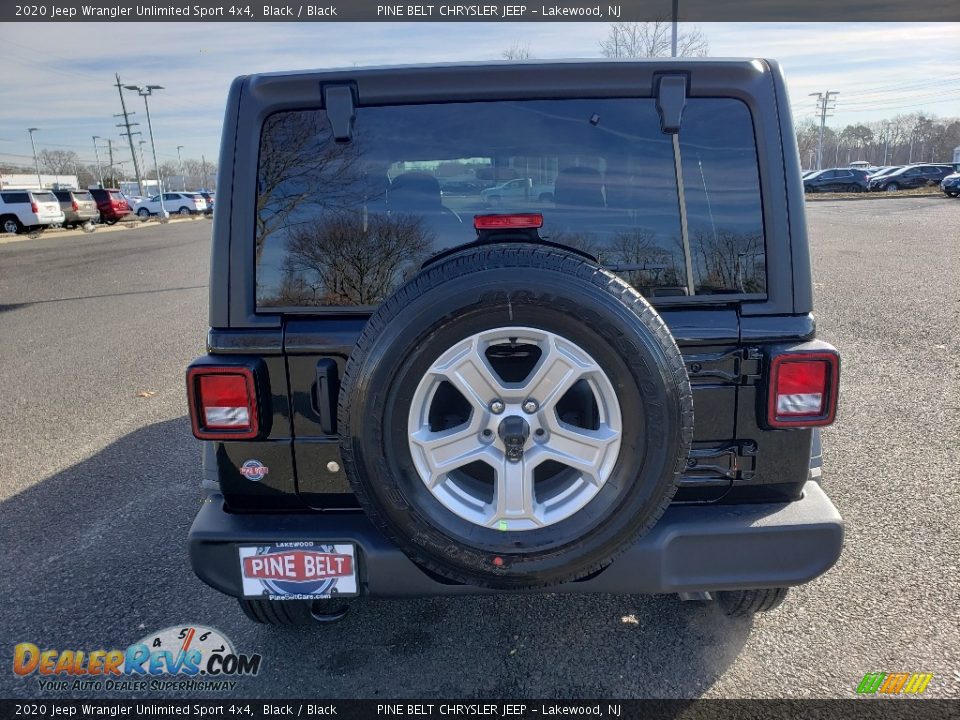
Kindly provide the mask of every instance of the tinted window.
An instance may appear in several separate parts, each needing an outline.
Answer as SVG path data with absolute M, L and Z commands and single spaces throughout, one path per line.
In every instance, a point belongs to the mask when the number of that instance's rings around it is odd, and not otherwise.
M 0 195 L 6 203 L 26 203 L 30 202 L 28 194 L 24 192 L 5 192 Z
M 350 143 L 334 143 L 323 111 L 289 111 L 275 114 L 266 120 L 261 138 L 255 237 L 258 307 L 377 305 L 434 253 L 475 240 L 472 215 L 488 212 L 530 211 L 544 214 L 542 237 L 587 251 L 650 297 L 688 295 L 687 259 L 682 236 L 673 137 L 663 133 L 653 99 L 605 99 L 467 103 L 358 108 L 354 135 Z M 686 203 L 692 285 L 696 294 L 765 292 L 763 230 L 756 151 L 751 119 L 746 106 L 736 100 L 690 99 L 685 109 L 679 140 Z M 497 188 L 509 184 L 509 194 Z
M 69 191 L 55 191 L 54 194 L 58 200 L 63 201 L 71 201 L 72 199 Z
M 73 193 L 74 198 L 79 201 L 92 201 L 93 198 L 90 192 L 86 191 L 77 191 Z
M 57 198 L 55 197 L 54 193 L 50 192 L 32 192 L 33 199 L 38 202 L 57 202 Z
M 765 250 L 758 161 L 751 117 L 745 104 L 732 100 L 690 99 L 685 109 L 679 136 L 683 168 L 684 186 L 693 270 L 697 294 L 712 293 L 766 293 Z
M 109 193 L 111 200 L 116 201 L 124 201 L 123 195 L 119 192 L 112 191 Z

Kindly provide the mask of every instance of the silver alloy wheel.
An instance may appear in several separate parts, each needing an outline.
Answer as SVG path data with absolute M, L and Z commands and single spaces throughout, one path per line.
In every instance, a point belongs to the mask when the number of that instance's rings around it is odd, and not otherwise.
M 595 497 L 610 476 L 619 455 L 622 427 L 620 408 L 614 387 L 602 369 L 587 352 L 563 337 L 547 331 L 526 327 L 507 327 L 480 332 L 457 343 L 437 358 L 415 389 L 408 420 L 409 449 L 418 474 L 432 495 L 447 509 L 473 524 L 504 531 L 530 530 L 558 523 L 579 511 Z M 506 381 L 487 356 L 491 348 L 504 352 L 534 346 L 540 355 L 522 381 Z M 466 419 L 450 428 L 434 429 L 432 421 L 438 414 L 434 407 L 440 387 L 447 383 L 458 392 L 468 409 Z M 591 400 L 593 422 L 577 425 L 560 419 L 558 405 L 577 384 L 579 397 Z M 490 470 L 487 474 L 467 471 L 479 463 Z
M 3 226 L 4 232 L 9 233 L 16 234 L 19 230 L 19 223 L 15 219 L 9 218 L 4 221 Z

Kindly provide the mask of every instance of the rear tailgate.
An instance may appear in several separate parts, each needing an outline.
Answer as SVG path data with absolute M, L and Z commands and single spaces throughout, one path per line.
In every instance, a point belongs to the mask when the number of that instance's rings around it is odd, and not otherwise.
M 36 207 L 36 214 L 39 220 L 49 222 L 58 222 L 62 220 L 63 216 L 59 201 L 53 193 L 49 192 L 32 192 L 31 196 Z
M 759 365 L 745 361 L 739 345 L 739 320 L 735 309 L 675 310 L 661 312 L 684 354 L 694 394 L 694 446 L 677 500 L 710 501 L 720 499 L 735 481 L 743 480 L 741 457 L 746 453 L 753 457 L 750 447 L 757 437 L 739 438 L 737 432 L 737 397 L 742 385 L 741 373 Z M 336 495 L 350 490 L 340 467 L 336 431 L 336 412 L 340 377 L 365 322 L 364 317 L 334 321 L 329 319 L 288 319 L 285 326 L 284 341 L 291 392 L 291 407 L 293 422 L 293 443 L 297 472 L 297 489 L 304 501 L 312 507 L 354 506 L 352 498 Z M 337 470 L 331 470 L 330 462 L 337 463 Z

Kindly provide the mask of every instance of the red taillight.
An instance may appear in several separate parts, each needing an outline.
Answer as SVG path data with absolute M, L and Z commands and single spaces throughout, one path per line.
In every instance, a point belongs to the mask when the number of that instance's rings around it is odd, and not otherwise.
M 32 213 L 37 214 L 38 214 L 39 210 L 39 205 L 35 202 L 31 202 L 31 207 Z
M 543 227 L 543 215 L 538 213 L 526 213 L 522 214 L 501 214 L 479 215 L 474 216 L 474 227 L 478 230 L 535 229 Z
M 202 440 L 223 439 L 250 439 L 257 436 L 259 428 L 257 400 L 253 373 L 249 368 L 235 367 L 198 366 L 188 369 L 187 378 L 189 404 L 194 435 Z
M 79 205 L 77 201 L 73 199 L 72 204 L 72 208 L 75 212 L 79 210 Z
M 770 365 L 770 389 L 767 411 L 767 422 L 772 427 L 808 427 L 830 425 L 835 419 L 839 378 L 839 356 L 830 352 L 798 352 L 779 355 L 773 358 Z

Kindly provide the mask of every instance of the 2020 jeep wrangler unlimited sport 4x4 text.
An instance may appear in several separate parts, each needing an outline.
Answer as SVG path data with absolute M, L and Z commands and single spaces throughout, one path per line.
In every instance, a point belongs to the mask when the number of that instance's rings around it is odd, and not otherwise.
M 657 593 L 716 599 L 733 615 L 776 607 L 791 586 L 807 582 L 832 567 L 842 550 L 843 522 L 820 486 L 819 427 L 834 421 L 840 362 L 836 349 L 815 339 L 810 266 L 798 156 L 784 81 L 776 63 L 764 60 L 566 62 L 357 69 L 238 77 L 230 90 L 223 132 L 212 253 L 208 354 L 189 365 L 187 383 L 193 433 L 204 442 L 204 502 L 189 534 L 190 555 L 197 574 L 259 622 L 295 624 L 339 617 L 350 598 L 526 591 Z M 524 188 L 490 207 L 482 191 L 519 178 Z

